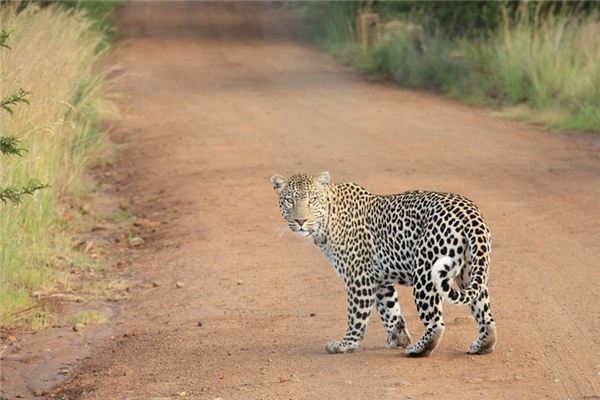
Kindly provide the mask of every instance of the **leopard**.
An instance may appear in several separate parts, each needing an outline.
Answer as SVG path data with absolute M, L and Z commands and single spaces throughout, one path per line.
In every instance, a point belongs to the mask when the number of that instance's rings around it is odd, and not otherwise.
M 492 316 L 488 283 L 492 240 L 489 228 L 475 203 L 459 194 L 418 190 L 388 195 L 373 194 L 355 183 L 332 183 L 329 172 L 323 172 L 317 175 L 297 173 L 287 178 L 278 174 L 271 176 L 271 182 L 279 198 L 280 213 L 291 231 L 314 242 L 344 282 L 347 302 L 347 327 L 342 339 L 329 341 L 325 347 L 327 353 L 350 353 L 357 349 L 364 337 L 366 327 L 374 304 L 387 335 L 385 343 L 386 348 L 403 348 L 407 357 L 422 357 L 430 355 L 439 344 L 445 331 L 442 309 L 443 301 L 455 304 L 467 305 L 478 327 L 478 336 L 468 347 L 468 354 L 485 354 L 493 351 L 496 343 L 496 323 Z M 399 304 L 396 285 L 410 286 L 419 317 L 425 330 L 419 340 L 413 342 Z

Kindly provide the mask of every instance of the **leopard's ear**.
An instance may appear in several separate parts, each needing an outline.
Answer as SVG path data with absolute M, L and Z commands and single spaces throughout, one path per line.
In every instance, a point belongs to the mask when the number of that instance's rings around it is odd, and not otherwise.
M 320 173 L 316 179 L 316 180 L 321 186 L 325 186 L 329 184 L 330 182 L 330 175 L 328 171 L 323 171 L 325 172 Z
M 285 177 L 277 174 L 276 174 L 271 177 L 271 181 L 275 190 L 278 194 L 281 194 L 286 184 L 287 180 Z

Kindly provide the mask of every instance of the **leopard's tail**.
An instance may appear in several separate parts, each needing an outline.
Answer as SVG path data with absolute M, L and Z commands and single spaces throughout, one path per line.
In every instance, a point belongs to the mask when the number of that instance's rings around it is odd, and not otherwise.
M 437 260 L 434 264 L 432 270 L 432 276 L 434 284 L 438 290 L 450 303 L 457 304 L 468 304 L 474 301 L 479 294 L 481 286 L 481 279 L 475 277 L 480 274 L 474 274 L 473 268 L 477 269 L 478 264 L 475 259 L 471 260 L 470 280 L 468 284 L 465 288 L 460 289 L 453 285 L 456 278 L 462 274 L 462 267 L 467 268 L 464 264 L 449 257 L 445 256 Z

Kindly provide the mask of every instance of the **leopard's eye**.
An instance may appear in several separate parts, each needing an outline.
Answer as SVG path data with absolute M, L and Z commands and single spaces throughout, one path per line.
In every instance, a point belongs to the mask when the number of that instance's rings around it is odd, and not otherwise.
M 283 199 L 285 205 L 289 206 L 290 208 L 293 204 L 294 203 L 292 198 L 291 198 L 288 197 Z
M 313 205 L 317 203 L 317 197 L 310 197 L 309 200 L 309 204 L 312 204 Z

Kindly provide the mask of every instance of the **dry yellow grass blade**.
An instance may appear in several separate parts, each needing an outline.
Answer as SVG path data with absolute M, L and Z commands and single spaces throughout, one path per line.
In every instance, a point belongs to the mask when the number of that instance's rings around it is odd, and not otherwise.
M 53 267 L 59 257 L 73 257 L 68 235 L 69 226 L 61 222 L 61 199 L 82 188 L 81 175 L 86 165 L 103 145 L 103 138 L 98 129 L 99 120 L 111 110 L 106 98 L 106 80 L 97 65 L 103 34 L 95 29 L 91 20 L 76 10 L 67 11 L 61 6 L 38 7 L 32 4 L 18 14 L 15 7 L 8 5 L 0 8 L 0 29 L 13 32 L 7 43 L 11 49 L 0 48 L 0 99 L 22 89 L 32 92 L 28 97 L 30 104 L 15 105 L 13 115 L 0 110 L 0 135 L 15 135 L 27 151 L 23 156 L 0 156 L 0 186 L 22 186 L 32 177 L 49 184 L 51 188 L 39 191 L 19 205 L 0 204 L 0 276 L 3 284 L 0 293 L 0 327 L 23 323 L 33 326 L 43 325 L 45 313 L 34 307 L 29 312 L 19 312 L 35 305 L 30 295 L 35 290 L 51 287 L 58 273 Z

